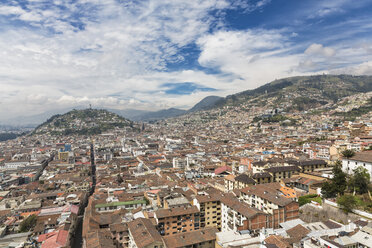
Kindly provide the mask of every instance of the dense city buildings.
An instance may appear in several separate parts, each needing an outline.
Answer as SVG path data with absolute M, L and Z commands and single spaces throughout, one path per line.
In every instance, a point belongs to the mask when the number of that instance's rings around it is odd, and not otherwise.
M 372 115 L 368 114 L 347 122 L 332 114 L 314 115 L 304 111 L 280 114 L 296 119 L 296 124 L 290 125 L 286 122 L 273 122 L 257 121 L 257 117 L 270 116 L 266 107 L 256 107 L 249 112 L 230 106 L 222 108 L 208 110 L 160 121 L 148 123 L 129 122 L 101 111 L 96 113 L 103 124 L 108 117 L 123 123 L 96 134 L 71 131 L 62 135 L 63 130 L 60 126 L 51 128 L 42 126 L 34 133 L 0 143 L 0 211 L 1 231 L 0 244 L 10 244 L 14 247 L 117 247 L 150 247 L 154 248 L 203 247 L 371 247 L 372 231 L 370 200 L 362 179 L 371 176 Z M 361 205 L 353 205 L 350 214 L 345 214 L 345 208 L 339 201 L 343 193 L 356 196 Z M 72 121 L 85 129 L 91 125 L 93 118 L 81 117 Z M 343 192 L 338 193 L 339 184 L 343 171 L 348 183 Z M 88 109 L 89 116 L 95 114 L 95 110 Z M 361 180 L 353 180 L 356 174 Z M 79 112 L 75 110 L 74 115 L 79 116 Z

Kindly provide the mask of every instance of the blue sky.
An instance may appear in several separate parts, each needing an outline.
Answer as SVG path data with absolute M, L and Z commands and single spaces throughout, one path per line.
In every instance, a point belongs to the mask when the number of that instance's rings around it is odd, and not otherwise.
M 0 121 L 12 117 L 77 106 L 90 106 L 124 109 L 133 108 L 152 110 L 174 107 L 187 109 L 208 95 L 224 96 L 260 86 L 278 78 L 323 73 L 372 74 L 372 1 L 332 0 L 323 1 L 311 0 L 261 0 L 257 1 L 239 0 L 161 0 L 104 0 L 2 0 L 0 5 L 0 85 L 2 96 L 0 103 Z

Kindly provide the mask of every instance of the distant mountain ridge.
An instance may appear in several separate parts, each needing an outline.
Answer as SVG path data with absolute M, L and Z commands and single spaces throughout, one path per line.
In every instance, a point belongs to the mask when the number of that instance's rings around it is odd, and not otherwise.
M 140 112 L 139 114 L 130 116 L 123 113 L 123 117 L 124 116 L 134 121 L 151 121 L 164 119 L 181 116 L 188 113 L 191 113 L 204 110 L 207 110 L 214 107 L 216 103 L 217 102 L 225 98 L 217 96 L 207 96 L 188 110 L 185 110 L 174 108 L 165 109 L 157 111 L 151 112 Z
M 131 119 L 134 121 L 151 121 L 176 117 L 183 115 L 187 113 L 187 111 L 185 110 L 174 108 L 168 108 L 170 109 L 165 109 L 157 111 L 144 113 L 134 116 Z
M 252 90 L 248 90 L 224 97 L 213 96 L 209 96 L 203 99 L 193 107 L 187 111 L 180 111 L 173 115 L 174 111 L 169 113 L 165 110 L 157 111 L 160 113 L 152 116 L 162 120 L 171 117 L 177 117 L 186 114 L 192 114 L 196 112 L 227 106 L 233 106 L 244 105 L 251 101 L 259 102 L 262 106 L 267 105 L 276 108 L 280 107 L 288 111 L 298 111 L 307 110 L 331 103 L 335 102 L 341 98 L 355 94 L 368 92 L 372 91 L 372 76 L 333 75 L 314 75 L 310 76 L 300 76 L 278 79 Z M 138 116 L 137 120 L 148 121 L 147 114 Z
M 224 97 L 213 96 L 209 96 L 203 99 L 188 110 L 173 108 L 156 111 L 150 111 L 131 109 L 117 110 L 119 109 L 107 109 L 110 111 L 133 121 L 150 121 L 182 116 L 186 114 L 192 114 L 198 112 L 226 106 L 233 106 L 242 105 L 253 101 L 258 102 L 262 105 L 270 105 L 274 108 L 282 107 L 289 111 L 296 110 L 304 110 L 313 108 L 337 101 L 337 99 L 359 93 L 363 93 L 372 91 L 372 76 L 333 75 L 314 75 L 312 76 L 299 76 L 280 79 L 276 80 L 252 90 L 248 90 Z M 8 124 L 16 126 L 32 124 L 35 126 L 45 120 L 53 114 L 60 114 L 68 111 L 68 108 L 63 110 L 51 111 L 36 115 L 14 118 L 3 124 Z M 74 107 L 80 109 L 83 107 Z
M 222 100 L 224 99 L 223 97 L 215 96 L 210 96 L 206 97 L 199 102 L 186 112 L 190 113 L 203 110 L 207 110 L 214 107 L 217 102 Z
M 317 105 L 335 102 L 339 99 L 348 96 L 359 93 L 364 93 L 372 91 L 372 76 L 333 75 L 315 75 L 313 76 L 301 76 L 279 79 L 252 90 L 245 91 L 232 95 L 227 96 L 222 100 L 217 102 L 215 107 L 240 104 L 256 98 L 276 98 L 273 107 L 281 102 L 285 102 L 292 104 L 294 108 L 311 108 Z

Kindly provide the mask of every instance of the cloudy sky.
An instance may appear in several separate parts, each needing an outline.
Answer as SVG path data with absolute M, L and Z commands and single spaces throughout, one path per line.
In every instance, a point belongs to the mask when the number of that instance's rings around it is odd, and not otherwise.
M 223 96 L 259 86 L 275 79 L 290 76 L 324 73 L 372 74 L 372 1 L 358 0 L 271 0 L 250 1 L 245 0 L 39 0 L 0 0 L 0 120 L 77 106 L 89 106 L 123 109 L 130 108 L 153 110 L 172 107 L 189 108 L 207 95 Z

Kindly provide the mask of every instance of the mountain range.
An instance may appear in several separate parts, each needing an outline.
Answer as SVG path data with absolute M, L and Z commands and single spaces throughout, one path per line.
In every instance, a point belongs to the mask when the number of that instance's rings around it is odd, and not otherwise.
M 250 103 L 258 103 L 264 106 L 276 108 L 280 107 L 288 111 L 302 111 L 337 102 L 341 98 L 355 94 L 368 92 L 372 91 L 372 76 L 333 75 L 315 75 L 313 76 L 301 76 L 279 79 L 264 85 L 255 89 L 245 91 L 225 97 L 209 96 L 203 99 L 188 110 L 173 108 L 165 109 L 157 111 L 148 111 L 132 109 L 119 110 L 117 109 L 106 109 L 110 111 L 133 121 L 151 121 L 165 119 L 194 113 L 200 111 L 227 106 L 244 106 L 249 107 Z M 51 112 L 30 116 L 24 116 L 11 119 L 1 124 L 16 125 L 36 125 L 43 122 L 50 116 L 54 114 L 63 114 L 71 109 L 61 109 L 53 113 Z M 73 109 L 83 109 L 83 106 L 78 106 Z
M 150 111 L 134 109 L 126 109 L 122 110 L 116 109 L 106 109 L 109 111 L 119 115 L 130 120 L 135 121 L 148 121 L 159 120 L 174 117 L 180 116 L 185 114 L 208 109 L 213 106 L 219 100 L 223 99 L 222 97 L 214 96 L 208 96 L 202 100 L 190 109 L 189 110 L 185 110 L 174 108 L 165 109 L 157 111 Z M 70 108 L 66 108 L 53 111 L 48 111 L 40 114 L 27 116 L 21 116 L 7 120 L 6 122 L 1 124 L 9 126 L 34 127 L 45 121 L 53 115 L 59 114 L 63 114 L 67 112 L 73 110 Z M 81 106 L 77 106 L 72 109 L 81 110 L 87 107 Z
M 208 96 L 203 99 L 191 108 L 189 110 L 185 110 L 174 108 L 165 109 L 157 111 L 149 111 L 127 110 L 109 110 L 111 111 L 125 117 L 134 121 L 151 121 L 165 119 L 173 117 L 177 117 L 183 115 L 199 111 L 206 110 L 214 107 L 217 102 L 224 99 L 223 97 L 215 96 Z

